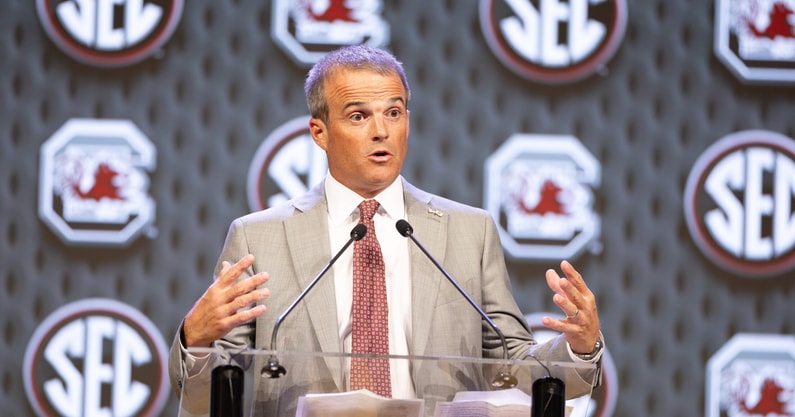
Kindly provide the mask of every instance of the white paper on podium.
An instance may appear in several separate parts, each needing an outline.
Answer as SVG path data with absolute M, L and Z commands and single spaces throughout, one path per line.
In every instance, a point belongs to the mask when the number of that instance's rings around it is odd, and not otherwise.
M 526 417 L 531 415 L 532 403 L 532 397 L 517 388 L 493 391 L 465 391 L 457 393 L 452 402 L 438 402 L 435 409 L 434 417 Z M 568 405 L 565 410 L 565 416 L 569 417 L 572 410 Z
M 360 390 L 351 392 L 335 393 L 309 394 L 298 399 L 296 417 L 423 417 L 424 400 L 418 399 L 392 399 L 380 396 L 368 390 Z

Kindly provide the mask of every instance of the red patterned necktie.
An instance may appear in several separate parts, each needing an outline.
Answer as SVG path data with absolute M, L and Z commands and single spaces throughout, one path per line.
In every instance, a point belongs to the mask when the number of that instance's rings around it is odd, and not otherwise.
M 389 355 L 388 314 L 384 263 L 380 245 L 376 236 L 373 217 L 380 204 L 374 200 L 365 200 L 359 206 L 361 218 L 360 222 L 367 227 L 367 232 L 362 239 L 354 243 L 353 268 L 352 353 L 357 354 Z M 389 360 L 382 358 L 368 358 L 354 357 L 351 361 L 351 390 L 366 389 L 385 397 L 391 397 L 391 386 Z

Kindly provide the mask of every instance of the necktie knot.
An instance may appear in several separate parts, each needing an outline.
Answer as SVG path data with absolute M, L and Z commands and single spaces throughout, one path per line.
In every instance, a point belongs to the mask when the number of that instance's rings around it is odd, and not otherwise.
M 360 203 L 359 207 L 360 213 L 362 220 L 371 220 L 374 216 L 375 213 L 380 205 L 376 200 L 370 199 L 372 200 L 365 200 Z

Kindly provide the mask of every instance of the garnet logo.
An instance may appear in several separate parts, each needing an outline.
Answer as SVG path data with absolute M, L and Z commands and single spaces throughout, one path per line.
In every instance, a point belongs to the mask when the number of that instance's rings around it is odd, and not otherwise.
M 480 23 L 485 38 L 491 50 L 503 64 L 518 75 L 533 81 L 544 83 L 568 83 L 577 81 L 603 69 L 604 65 L 614 54 L 623 38 L 627 19 L 627 8 L 625 0 L 546 0 L 542 1 L 520 0 L 480 0 Z
M 70 119 L 40 147 L 39 216 L 65 243 L 83 245 L 127 245 L 142 232 L 155 233 L 152 227 L 155 215 L 155 202 L 148 194 L 149 182 L 147 171 L 153 171 L 156 164 L 156 150 L 146 136 L 131 121 L 119 120 Z
M 274 0 L 272 11 L 272 37 L 298 64 L 311 65 L 319 61 L 326 53 L 343 46 L 358 44 L 365 44 L 376 47 L 385 46 L 389 41 L 389 26 L 381 15 L 383 6 L 381 0 L 360 0 L 356 1 L 340 0 L 315 1 L 309 0 Z
M 609 417 L 614 414 L 617 403 L 619 383 L 615 363 L 610 354 L 606 347 L 601 358 L 602 383 L 594 389 L 590 397 L 582 397 L 568 400 L 567 405 L 571 406 L 572 410 L 568 417 Z M 534 337 L 540 344 L 557 337 L 560 333 L 543 326 L 542 317 L 547 316 L 559 319 L 563 318 L 560 314 L 550 313 L 536 313 L 524 315 L 531 329 Z
M 593 252 L 599 252 L 600 219 L 593 210 L 594 198 L 592 189 L 600 184 L 600 164 L 576 138 L 569 136 L 514 134 L 485 162 L 485 206 L 497 223 L 506 252 L 516 258 L 544 260 L 570 259 L 576 256 L 588 245 Z
M 61 307 L 44 320 L 35 331 L 26 349 L 23 365 L 23 378 L 26 395 L 36 414 L 43 417 L 125 416 L 156 417 L 161 412 L 169 394 L 167 379 L 167 349 L 162 337 L 150 320 L 132 307 L 111 299 L 85 299 Z
M 736 334 L 707 362 L 706 387 L 706 417 L 756 417 L 791 416 L 795 415 L 795 337 L 788 335 Z
M 795 141 L 778 133 L 766 131 L 743 131 L 726 136 L 709 147 L 696 161 L 687 180 L 684 196 L 684 215 L 692 238 L 703 254 L 718 266 L 730 272 L 751 277 L 761 277 L 779 275 L 795 267 L 795 216 L 793 212 L 793 197 L 795 193 Z
M 257 149 L 248 171 L 247 190 L 249 207 L 253 211 L 261 210 L 302 195 L 312 186 L 320 182 L 327 172 L 327 164 L 325 152 L 315 144 L 309 131 L 310 116 L 302 116 L 291 120 L 279 127 L 268 136 Z
M 795 83 L 795 0 L 717 0 L 715 8 L 715 36 L 714 45 L 716 56 L 740 79 L 746 82 Z
M 85 64 L 103 67 L 117 67 L 130 65 L 138 62 L 153 54 L 170 38 L 180 19 L 184 0 L 35 0 L 39 18 L 45 31 L 50 38 L 61 50 L 74 59 Z

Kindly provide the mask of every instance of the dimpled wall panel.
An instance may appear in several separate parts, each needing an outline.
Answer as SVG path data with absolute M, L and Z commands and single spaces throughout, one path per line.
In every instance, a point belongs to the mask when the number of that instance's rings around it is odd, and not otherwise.
M 691 240 L 681 211 L 684 185 L 693 163 L 710 144 L 735 130 L 766 129 L 794 138 L 793 87 L 750 86 L 741 83 L 712 53 L 714 2 L 675 0 L 629 1 L 627 31 L 616 54 L 601 71 L 573 84 L 544 85 L 521 78 L 503 66 L 486 45 L 475 0 L 385 1 L 383 16 L 390 26 L 390 49 L 403 61 L 412 87 L 410 149 L 403 175 L 420 187 L 475 206 L 483 206 L 485 160 L 513 133 L 569 134 L 579 139 L 601 164 L 601 183 L 596 189 L 595 209 L 601 218 L 601 239 L 572 261 L 584 275 L 599 304 L 603 332 L 617 371 L 618 395 L 614 416 L 694 416 L 703 414 L 706 360 L 737 332 L 793 334 L 793 275 L 755 280 L 728 274 L 704 258 Z M 207 287 L 230 220 L 247 212 L 246 177 L 251 157 L 265 137 L 282 124 L 307 112 L 301 88 L 306 68 L 296 64 L 271 37 L 271 3 L 252 0 L 188 1 L 174 35 L 155 56 L 127 68 L 97 68 L 74 62 L 46 36 L 31 0 L 4 1 L 0 19 L 0 303 L 0 407 L 7 416 L 33 415 L 21 382 L 21 363 L 27 343 L 39 323 L 59 306 L 84 298 L 107 297 L 127 303 L 151 318 L 169 344 L 182 317 Z M 70 118 L 130 119 L 157 148 L 157 167 L 150 177 L 150 192 L 157 204 L 155 226 L 124 248 L 90 248 L 65 245 L 37 215 L 40 146 Z M 557 263 L 507 260 L 518 304 L 525 313 L 557 311 L 542 277 L 545 269 Z M 177 398 L 172 395 L 162 415 L 175 415 Z

